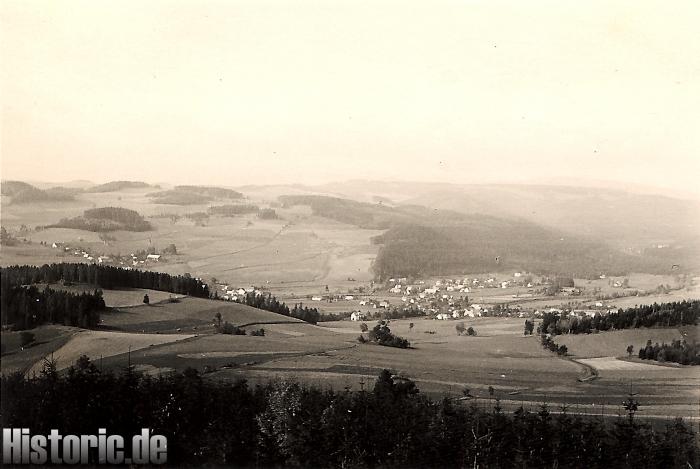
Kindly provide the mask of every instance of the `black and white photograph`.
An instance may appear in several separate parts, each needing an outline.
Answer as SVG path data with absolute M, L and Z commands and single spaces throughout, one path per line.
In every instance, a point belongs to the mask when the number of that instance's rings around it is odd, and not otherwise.
M 700 3 L 693 1 L 434 0 L 0 0 L 0 414 L 3 466 L 411 469 L 436 468 L 700 469 Z

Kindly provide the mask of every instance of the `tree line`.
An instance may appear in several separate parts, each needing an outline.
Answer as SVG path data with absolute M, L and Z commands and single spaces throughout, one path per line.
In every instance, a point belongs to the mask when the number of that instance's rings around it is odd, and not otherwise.
M 47 227 L 79 229 L 96 232 L 101 232 L 122 230 L 139 232 L 152 230 L 151 224 L 141 215 L 136 211 L 120 207 L 103 207 L 85 210 L 82 216 L 62 219 L 57 223 Z
M 166 273 L 92 264 L 76 263 L 53 263 L 40 266 L 18 265 L 0 268 L 3 291 L 6 287 L 44 283 L 49 284 L 61 281 L 65 284 L 81 283 L 106 289 L 123 288 L 139 288 L 163 291 L 204 298 L 209 298 L 209 290 L 208 285 L 201 281 L 188 275 L 180 276 L 174 276 Z
M 684 300 L 684 301 L 638 306 L 604 314 L 599 313 L 592 317 L 580 317 L 573 316 L 563 317 L 556 313 L 545 313 L 537 332 L 555 334 L 573 334 L 590 333 L 594 331 L 605 331 L 615 329 L 627 329 L 645 327 L 673 327 L 697 324 L 700 317 L 700 300 Z
M 282 315 L 295 318 L 315 325 L 319 322 L 321 315 L 317 309 L 303 306 L 300 302 L 290 309 L 285 303 L 280 301 L 269 293 L 267 294 L 261 294 L 254 292 L 249 292 L 244 296 L 236 300 L 236 302 L 259 309 L 268 311 Z
M 3 325 L 11 326 L 15 330 L 31 329 L 39 325 L 47 323 L 54 323 L 78 327 L 88 328 L 95 327 L 99 324 L 100 314 L 106 307 L 103 299 L 101 289 L 91 292 L 76 293 L 63 290 L 55 290 L 48 287 L 41 290 L 34 286 L 25 287 L 16 285 L 8 288 L 3 287 L 0 293 L 0 300 L 2 320 Z
M 130 367 L 120 373 L 104 372 L 83 356 L 67 372 L 59 374 L 50 360 L 34 380 L 16 374 L 0 378 L 2 397 L 0 421 L 3 427 L 30 427 L 35 434 L 46 434 L 55 427 L 63 434 L 94 434 L 97 428 L 106 428 L 110 434 L 133 435 L 145 427 L 168 438 L 167 466 L 224 465 L 239 467 L 340 467 L 405 468 L 444 467 L 677 468 L 698 467 L 700 459 L 696 433 L 682 419 L 668 421 L 665 428 L 655 428 L 637 421 L 632 415 L 609 422 L 568 412 L 565 407 L 556 415 L 544 404 L 535 412 L 520 408 L 513 413 L 504 412 L 496 399 L 491 410 L 446 398 L 433 400 L 422 394 L 411 380 L 396 378 L 387 370 L 382 371 L 371 388 L 361 391 L 338 391 L 286 381 L 277 381 L 252 387 L 244 381 L 233 383 L 209 381 L 193 369 L 155 377 L 138 375 Z
M 660 346 L 657 342 L 652 346 L 651 340 L 648 340 L 645 346 L 639 348 L 638 355 L 639 359 L 654 360 L 661 362 L 673 362 L 685 365 L 700 365 L 700 345 L 695 343 L 689 343 L 685 340 L 675 340 L 668 344 L 662 343 Z

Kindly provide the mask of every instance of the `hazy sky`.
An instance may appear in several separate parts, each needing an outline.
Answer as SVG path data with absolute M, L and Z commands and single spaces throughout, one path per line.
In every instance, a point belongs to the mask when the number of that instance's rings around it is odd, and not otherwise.
M 3 0 L 0 30 L 2 111 L 1 132 L 2 178 L 55 181 L 81 179 L 100 181 L 119 179 L 235 185 L 284 182 L 312 183 L 355 178 L 423 180 L 461 183 L 578 178 L 607 179 L 700 191 L 700 35 L 700 1 L 587 1 L 332 1 L 52 1 Z

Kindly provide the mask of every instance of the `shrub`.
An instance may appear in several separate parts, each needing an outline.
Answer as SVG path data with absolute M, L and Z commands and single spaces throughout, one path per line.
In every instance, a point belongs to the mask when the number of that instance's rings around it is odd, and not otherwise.
M 369 333 L 369 341 L 374 342 L 380 345 L 401 348 L 406 348 L 410 347 L 410 342 L 406 339 L 392 334 L 387 322 L 385 321 L 380 321 Z
M 221 326 L 217 327 L 219 333 L 230 335 L 247 335 L 245 330 L 226 321 Z

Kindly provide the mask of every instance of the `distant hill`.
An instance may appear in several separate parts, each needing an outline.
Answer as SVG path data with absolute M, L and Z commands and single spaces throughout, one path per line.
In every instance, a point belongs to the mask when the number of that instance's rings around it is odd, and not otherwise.
M 0 185 L 2 189 L 2 195 L 11 197 L 11 203 L 16 204 L 21 204 L 37 202 L 57 202 L 74 200 L 74 195 L 80 191 L 66 188 L 58 187 L 43 190 L 35 187 L 27 183 L 20 181 L 3 181 Z
M 119 207 L 104 207 L 85 210 L 83 216 L 60 220 L 57 224 L 49 225 L 48 228 L 65 228 L 78 229 L 96 232 L 119 231 L 147 231 L 153 228 L 137 211 Z
M 131 189 L 158 188 L 158 186 L 153 186 L 147 183 L 140 181 L 113 181 L 98 185 L 85 189 L 85 192 L 101 193 L 104 192 L 114 192 Z
M 243 198 L 243 194 L 234 190 L 225 188 L 205 186 L 181 185 L 170 190 L 155 192 L 147 195 L 157 204 L 188 205 L 204 204 L 217 199 L 230 199 L 235 200 Z
M 397 276 L 487 272 L 508 269 L 519 269 L 546 274 L 564 273 L 584 277 L 596 277 L 602 273 L 613 275 L 638 272 L 669 273 L 672 265 L 682 263 L 683 259 L 664 259 L 626 254 L 597 241 L 575 236 L 553 228 L 545 227 L 520 219 L 494 217 L 480 214 L 465 214 L 447 210 L 438 210 L 416 205 L 387 206 L 381 203 L 372 204 L 333 197 L 309 195 L 280 196 L 279 201 L 285 205 L 309 205 L 314 214 L 368 229 L 384 229 L 389 231 L 374 239 L 381 247 L 374 264 L 375 274 L 381 278 Z
M 19 181 L 2 181 L 0 184 L 0 190 L 2 195 L 10 196 L 14 196 L 23 191 L 32 190 L 37 188 L 25 182 Z
M 231 199 L 239 199 L 243 198 L 243 194 L 237 191 L 231 189 L 211 186 L 180 185 L 174 187 L 176 191 L 195 193 L 197 194 L 214 198 Z
M 368 181 L 350 181 L 345 183 L 319 186 L 317 190 L 326 192 L 333 191 L 340 197 L 370 201 L 372 197 L 384 197 L 392 200 L 397 204 L 414 204 L 469 214 L 484 214 L 508 219 L 516 218 L 609 244 L 619 248 L 642 247 L 652 244 L 686 241 L 700 238 L 700 201 L 600 187 L 582 187 L 547 185 L 503 184 L 473 184 L 467 185 L 428 183 Z

